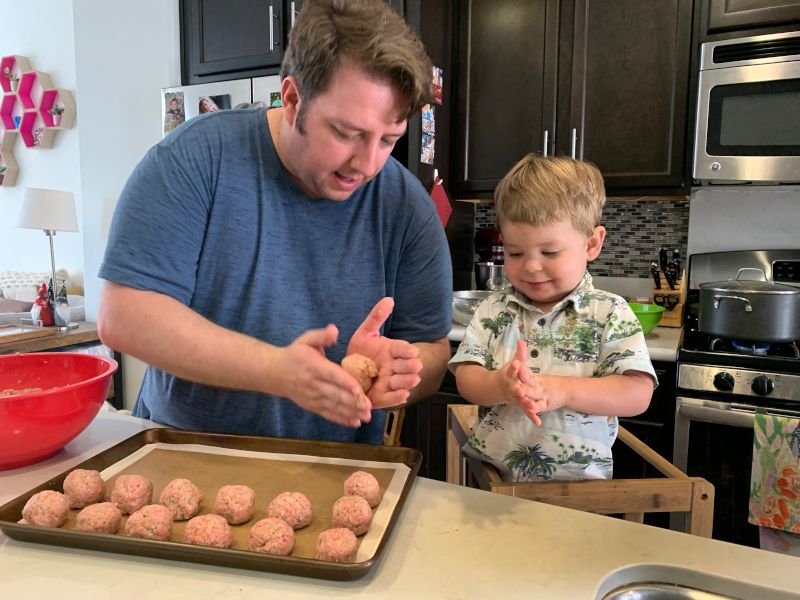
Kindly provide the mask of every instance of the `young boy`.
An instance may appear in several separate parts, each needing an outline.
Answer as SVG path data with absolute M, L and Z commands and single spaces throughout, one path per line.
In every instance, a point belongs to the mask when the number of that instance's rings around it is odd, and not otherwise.
M 450 362 L 461 396 L 484 408 L 464 451 L 496 466 L 505 481 L 597 479 L 612 477 L 611 447 L 617 435 L 618 416 L 633 416 L 646 411 L 657 381 L 638 320 L 622 297 L 594 289 L 586 264 L 600 254 L 606 231 L 600 224 L 605 195 L 601 173 L 591 164 L 566 158 L 545 158 L 529 155 L 516 164 L 495 189 L 496 212 L 503 239 L 506 276 L 514 286 L 512 292 L 491 294 L 477 309 L 458 350 Z

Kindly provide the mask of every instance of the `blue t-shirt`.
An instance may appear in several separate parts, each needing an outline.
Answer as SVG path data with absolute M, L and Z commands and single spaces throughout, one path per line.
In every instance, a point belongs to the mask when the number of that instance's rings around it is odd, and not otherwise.
M 350 338 L 378 300 L 391 295 L 396 305 L 383 327 L 384 336 L 415 342 L 445 338 L 451 326 L 452 271 L 446 239 L 433 204 L 419 181 L 391 157 L 377 176 L 345 201 L 308 198 L 294 183 L 278 157 L 267 124 L 266 109 L 221 111 L 190 120 L 151 148 L 126 182 L 114 216 L 99 277 L 129 287 L 167 294 L 218 325 L 283 347 L 306 331 L 334 323 L 339 329 L 338 344 L 325 352 L 336 363 L 342 359 Z M 174 427 L 207 431 L 373 443 L 381 443 L 385 412 L 374 409 L 371 422 L 355 429 L 332 423 L 284 398 L 212 387 L 182 379 L 148 366 L 133 413 Z

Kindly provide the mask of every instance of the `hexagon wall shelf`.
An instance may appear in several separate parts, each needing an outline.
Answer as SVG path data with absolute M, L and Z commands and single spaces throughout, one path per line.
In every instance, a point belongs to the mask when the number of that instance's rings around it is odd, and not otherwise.
M 31 69 L 28 59 L 23 56 L 12 55 L 0 57 L 0 88 L 2 92 L 0 103 L 0 186 L 13 186 L 18 172 L 17 164 L 13 154 L 13 147 L 17 136 L 21 137 L 25 147 L 31 149 L 46 149 L 52 147 L 55 135 L 59 130 L 72 128 L 75 117 L 75 103 L 71 93 L 67 90 L 54 87 L 48 73 Z

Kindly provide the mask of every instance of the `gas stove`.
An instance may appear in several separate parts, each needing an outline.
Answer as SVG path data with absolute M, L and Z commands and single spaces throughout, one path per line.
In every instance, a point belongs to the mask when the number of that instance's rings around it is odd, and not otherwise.
M 778 280 L 791 285 L 797 285 L 800 268 L 800 250 L 761 250 L 757 251 L 734 251 L 702 254 L 691 256 L 689 277 L 690 287 L 688 298 L 689 305 L 684 324 L 684 338 L 678 353 L 678 388 L 688 392 L 702 392 L 709 398 L 739 396 L 738 400 L 756 405 L 770 404 L 773 399 L 779 404 L 789 403 L 800 407 L 800 347 L 797 342 L 757 342 L 719 337 L 701 332 L 698 326 L 699 286 L 703 283 L 721 281 L 735 277 L 741 268 L 757 267 L 769 280 Z

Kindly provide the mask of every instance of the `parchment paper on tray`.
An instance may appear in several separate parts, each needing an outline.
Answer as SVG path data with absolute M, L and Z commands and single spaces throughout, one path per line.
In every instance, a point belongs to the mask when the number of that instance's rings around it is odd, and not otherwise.
M 158 502 L 159 493 L 173 478 L 181 477 L 189 479 L 203 491 L 204 501 L 199 514 L 211 514 L 217 492 L 224 484 L 243 484 L 252 487 L 256 493 L 256 510 L 253 518 L 246 523 L 232 527 L 234 549 L 249 550 L 249 535 L 251 527 L 260 519 L 265 518 L 268 503 L 281 492 L 290 491 L 303 492 L 312 504 L 313 518 L 309 527 L 297 530 L 293 557 L 314 558 L 317 534 L 331 526 L 331 510 L 335 501 L 343 495 L 343 482 L 353 471 L 361 470 L 373 473 L 380 485 L 383 499 L 375 509 L 372 527 L 360 540 L 356 562 L 363 562 L 373 557 L 399 499 L 410 470 L 405 464 L 303 455 L 247 451 L 194 444 L 172 444 L 154 443 L 146 445 L 127 457 L 102 471 L 101 475 L 106 482 L 106 499 L 110 496 L 116 478 L 122 474 L 140 474 L 150 478 L 154 487 L 154 502 Z M 170 541 L 182 543 L 186 521 L 175 521 Z M 74 529 L 78 510 L 72 510 L 64 529 Z M 121 532 L 128 517 L 124 515 Z

